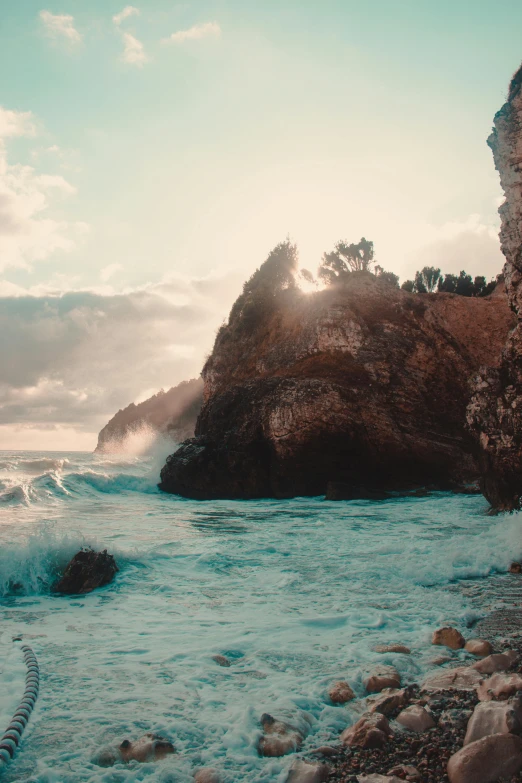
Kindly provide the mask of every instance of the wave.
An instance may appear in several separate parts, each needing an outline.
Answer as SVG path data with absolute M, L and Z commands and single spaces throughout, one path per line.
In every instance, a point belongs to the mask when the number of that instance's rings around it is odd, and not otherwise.
M 28 474 L 41 474 L 50 471 L 62 471 L 70 464 L 68 458 L 59 458 L 43 457 L 36 459 L 13 459 L 0 462 L 0 470 L 13 471 L 21 471 Z

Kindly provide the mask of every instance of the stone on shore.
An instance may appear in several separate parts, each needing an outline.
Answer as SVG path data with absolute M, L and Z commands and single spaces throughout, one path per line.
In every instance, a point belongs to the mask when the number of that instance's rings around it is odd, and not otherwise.
M 385 645 L 377 645 L 372 648 L 374 652 L 383 653 L 390 653 L 411 654 L 411 650 L 407 646 L 400 644 L 389 644 Z
M 492 675 L 489 679 L 484 679 L 477 689 L 477 694 L 480 701 L 505 700 L 515 695 L 518 691 L 522 691 L 522 676 L 519 674 L 507 674 L 497 673 Z
M 341 735 L 340 740 L 345 745 L 372 749 L 383 747 L 392 733 L 388 719 L 383 715 L 379 713 L 366 713 L 354 724 L 346 729 Z
M 384 775 L 373 773 L 375 774 L 364 775 L 358 775 L 357 778 L 358 783 L 404 783 L 400 778 L 394 776 Z
M 444 691 L 453 689 L 470 691 L 475 689 L 482 681 L 482 675 L 471 667 L 460 667 L 458 668 L 441 670 L 433 673 L 427 676 L 422 686 L 422 691 Z
M 212 768 L 202 768 L 195 773 L 194 779 L 194 783 L 221 783 L 222 779 L 220 773 L 216 770 Z
M 388 776 L 395 776 L 402 780 L 413 781 L 421 781 L 421 775 L 418 769 L 411 765 L 400 765 L 395 767 L 388 772 Z
M 496 734 L 480 739 L 465 746 L 449 759 L 447 770 L 450 783 L 495 783 L 499 778 L 510 777 L 517 774 L 522 768 L 522 738 L 511 734 Z
M 301 747 L 303 740 L 302 734 L 294 727 L 282 721 L 277 720 L 272 716 L 266 713 L 261 716 L 260 724 L 264 732 L 258 742 L 258 751 L 261 756 L 272 757 L 280 757 L 297 750 Z
M 105 550 L 101 552 L 96 552 L 90 549 L 85 549 L 78 552 L 67 565 L 61 578 L 54 587 L 54 591 L 60 593 L 68 595 L 83 594 L 90 592 L 111 582 L 118 570 L 114 557 Z
M 296 760 L 291 768 L 287 779 L 287 783 L 323 783 L 328 779 L 329 773 L 329 767 L 325 764 L 318 762 L 310 762 L 302 760 Z
M 464 649 L 471 654 L 483 658 L 492 654 L 493 652 L 493 648 L 491 644 L 487 640 L 479 639 L 471 639 L 466 642 Z
M 413 704 L 401 712 L 396 719 L 398 723 L 413 732 L 424 732 L 432 728 L 436 725 L 430 713 L 420 704 Z
M 445 646 L 451 649 L 462 649 L 465 645 L 465 640 L 461 633 L 457 629 L 447 626 L 439 629 L 434 632 L 432 638 L 432 645 L 438 645 Z
M 520 734 L 522 730 L 522 704 L 518 698 L 511 701 L 484 701 L 477 704 L 469 721 L 464 741 L 464 746 L 476 741 L 483 737 L 495 734 Z
M 482 674 L 492 674 L 498 672 L 504 672 L 510 668 L 513 663 L 517 660 L 518 655 L 514 650 L 510 650 L 504 653 L 491 654 L 471 666 Z
M 175 748 L 169 741 L 153 733 L 148 733 L 135 741 L 124 740 L 119 747 L 119 751 L 121 755 L 121 759 L 125 762 L 135 761 L 143 763 L 160 760 L 166 756 L 175 753 Z
M 373 713 L 377 712 L 387 716 L 396 710 L 406 706 L 410 698 L 410 693 L 409 689 L 404 689 L 386 688 L 376 696 L 371 696 L 367 698 L 368 712 Z
M 338 681 L 331 685 L 328 691 L 328 696 L 331 702 L 337 704 L 343 704 L 354 699 L 355 698 L 355 694 L 349 684 L 344 681 Z
M 382 665 L 377 667 L 371 671 L 370 675 L 364 680 L 364 685 L 368 693 L 375 693 L 380 692 L 386 688 L 400 688 L 401 682 L 401 678 L 399 673 L 395 667 Z

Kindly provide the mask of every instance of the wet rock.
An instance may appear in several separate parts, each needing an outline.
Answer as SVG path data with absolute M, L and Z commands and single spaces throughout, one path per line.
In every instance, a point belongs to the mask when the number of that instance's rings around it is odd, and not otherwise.
M 294 727 L 282 721 L 278 721 L 272 716 L 266 713 L 261 716 L 260 724 L 264 732 L 258 743 L 258 751 L 261 756 L 272 757 L 279 757 L 295 751 L 301 747 L 303 740 L 302 734 Z
M 142 763 L 160 760 L 166 756 L 175 753 L 175 749 L 172 743 L 158 735 L 151 733 L 147 733 L 142 737 L 135 741 L 125 740 L 120 744 L 119 749 L 122 761 L 127 762 L 135 760 Z
M 325 764 L 317 762 L 309 762 L 302 760 L 296 760 L 291 768 L 287 779 L 287 783 L 323 783 L 328 779 L 329 773 L 329 767 Z
M 70 595 L 88 593 L 111 582 L 118 570 L 114 557 L 105 550 L 101 552 L 96 552 L 90 549 L 86 549 L 78 552 L 67 565 L 63 575 L 54 587 L 55 592 Z
M 508 670 L 517 659 L 518 655 L 515 651 L 509 650 L 504 653 L 492 654 L 486 657 L 482 660 L 472 665 L 472 667 L 483 674 L 491 674 Z
M 390 776 L 397 776 L 400 780 L 415 781 L 421 781 L 421 775 L 419 771 L 416 767 L 409 765 L 399 765 L 390 770 L 387 774 Z
M 513 562 L 508 569 L 509 573 L 515 574 L 519 574 L 522 573 L 522 564 L 518 562 Z
M 518 773 L 522 767 L 522 739 L 512 734 L 495 734 L 478 740 L 465 746 L 451 757 L 448 763 L 447 771 L 450 783 L 493 783 L 503 777 L 509 777 Z
M 480 701 L 505 700 L 515 695 L 518 691 L 522 691 L 522 676 L 519 674 L 507 674 L 497 673 L 492 675 L 489 679 L 484 679 L 477 689 L 477 694 Z
M 400 688 L 401 682 L 401 678 L 399 673 L 394 666 L 377 666 L 364 681 L 364 686 L 369 693 L 381 692 L 384 688 Z
M 445 646 L 451 649 L 459 649 L 465 647 L 465 640 L 461 633 L 457 629 L 447 626 L 439 629 L 434 632 L 432 638 L 432 644 Z
M 435 727 L 435 722 L 429 712 L 420 704 L 414 704 L 402 711 L 396 718 L 397 722 L 411 731 L 418 732 L 423 732 Z
M 487 701 L 478 703 L 468 724 L 464 741 L 464 745 L 477 741 L 483 737 L 495 734 L 520 734 L 522 730 L 522 705 L 519 699 L 508 701 Z
M 231 661 L 226 657 L 222 655 L 218 654 L 213 656 L 212 655 L 212 660 L 220 666 L 225 667 L 230 667 L 231 665 Z
M 493 649 L 492 645 L 488 641 L 481 639 L 471 639 L 466 642 L 465 646 L 465 650 L 471 654 L 483 658 L 492 654 L 493 653 Z
M 439 655 L 434 657 L 429 661 L 430 665 L 435 666 L 441 666 L 453 660 L 451 654 L 443 653 Z
M 386 744 L 387 740 L 392 734 L 388 719 L 383 715 L 379 713 L 366 713 L 354 724 L 346 729 L 341 735 L 340 739 L 343 744 L 350 746 L 355 746 L 365 748 L 381 748 Z
M 220 773 L 216 770 L 212 768 L 202 768 L 195 773 L 194 779 L 194 783 L 221 783 L 222 779 Z
M 472 715 L 472 710 L 466 709 L 463 710 L 454 708 L 452 709 L 445 710 L 440 714 L 438 722 L 439 727 L 443 729 L 462 729 L 467 726 L 468 722 Z
M 371 649 L 376 652 L 381 653 L 390 653 L 411 654 L 411 650 L 407 646 L 400 644 L 387 644 L 383 645 L 377 645 Z
M 458 668 L 441 670 L 433 673 L 427 676 L 422 686 L 422 691 L 443 691 L 452 689 L 465 690 L 474 690 L 482 681 L 482 675 L 471 667 L 460 667 Z
M 367 701 L 368 707 L 368 712 L 373 713 L 377 712 L 385 715 L 389 715 L 396 710 L 405 707 L 408 703 L 411 697 L 411 693 L 409 689 L 405 689 L 385 688 L 378 696 L 368 697 Z
M 343 704 L 354 699 L 355 698 L 355 694 L 349 684 L 344 681 L 337 681 L 328 689 L 328 696 L 331 702 L 338 704 Z
M 313 751 L 312 750 L 312 755 L 317 755 L 322 756 L 327 758 L 332 757 L 337 755 L 338 749 L 332 746 L 321 746 Z

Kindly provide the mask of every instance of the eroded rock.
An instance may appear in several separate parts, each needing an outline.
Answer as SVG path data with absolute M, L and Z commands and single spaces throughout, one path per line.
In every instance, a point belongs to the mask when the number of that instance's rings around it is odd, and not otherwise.
M 409 702 L 411 695 L 409 689 L 386 688 L 376 696 L 371 696 L 367 698 L 368 710 L 371 713 L 378 712 L 384 715 L 389 715 L 396 710 L 405 707 Z
M 465 650 L 471 654 L 483 658 L 492 654 L 493 652 L 493 648 L 489 641 L 481 639 L 469 639 L 465 644 Z
M 260 723 L 263 730 L 263 734 L 259 740 L 258 745 L 258 751 L 261 756 L 272 757 L 279 757 L 295 751 L 301 747 L 303 740 L 303 736 L 296 727 L 290 725 L 282 721 L 277 720 L 269 714 L 265 713 L 261 717 Z
M 469 721 L 464 741 L 464 745 L 493 734 L 520 734 L 522 730 L 522 706 L 519 698 L 508 701 L 484 701 L 477 704 Z
M 343 744 L 350 746 L 356 746 L 364 748 L 382 748 L 386 743 L 392 733 L 388 719 L 383 715 L 379 713 L 366 713 L 354 724 L 346 729 L 341 735 L 340 739 Z
M 401 678 L 399 673 L 395 667 L 382 665 L 374 668 L 369 675 L 364 681 L 364 686 L 369 693 L 373 693 L 380 692 L 386 688 L 400 688 L 401 682 Z
M 420 704 L 413 704 L 401 712 L 396 719 L 398 723 L 413 732 L 423 732 L 432 728 L 436 725 L 430 713 Z
M 318 762 L 310 762 L 302 760 L 296 760 L 291 768 L 287 779 L 287 783 L 323 783 L 328 779 L 329 773 L 329 767 L 325 764 Z
M 477 694 L 480 701 L 505 700 L 515 695 L 518 691 L 522 691 L 522 677 L 519 673 L 509 674 L 496 673 L 489 678 L 482 681 L 477 689 Z
M 465 640 L 461 633 L 457 629 L 447 626 L 437 630 L 433 633 L 432 640 L 432 645 L 439 645 L 448 647 L 451 649 L 459 649 L 465 646 Z
M 518 773 L 522 767 L 522 738 L 511 734 L 495 734 L 478 740 L 467 745 L 451 757 L 448 763 L 447 771 L 450 783 L 495 783 L 499 778 L 510 777 Z
M 349 684 L 344 681 L 338 681 L 331 685 L 328 691 L 328 696 L 331 702 L 335 704 L 343 704 L 355 699 L 355 694 Z
M 97 588 L 105 586 L 112 581 L 118 570 L 114 557 L 105 550 L 101 552 L 96 552 L 90 549 L 79 550 L 66 567 L 63 575 L 54 588 L 56 592 L 69 595 L 87 593 Z

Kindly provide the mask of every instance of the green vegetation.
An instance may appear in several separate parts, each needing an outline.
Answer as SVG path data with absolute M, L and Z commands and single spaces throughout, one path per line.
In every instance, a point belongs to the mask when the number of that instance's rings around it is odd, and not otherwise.
M 469 297 L 486 296 L 494 290 L 498 281 L 494 280 L 487 283 L 485 276 L 477 276 L 473 279 L 469 274 L 462 270 L 458 276 L 453 274 L 442 274 L 440 268 L 425 267 L 421 270 L 416 272 L 414 280 L 408 280 L 403 283 L 401 288 L 406 291 L 419 294 L 432 293 L 436 291 L 456 294 Z

